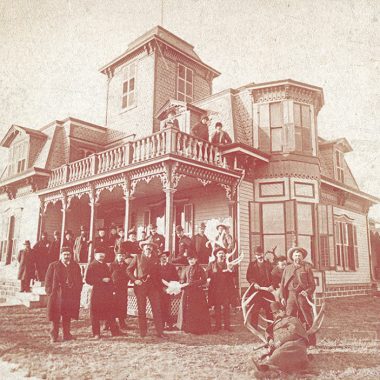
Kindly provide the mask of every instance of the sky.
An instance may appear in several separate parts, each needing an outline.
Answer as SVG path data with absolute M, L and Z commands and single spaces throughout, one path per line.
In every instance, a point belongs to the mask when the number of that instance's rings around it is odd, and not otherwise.
M 292 0 L 288 1 L 257 0 L 77 0 L 0 0 L 0 133 L 2 137 L 13 123 L 31 128 L 39 128 L 52 121 L 70 116 L 103 125 L 105 119 L 106 78 L 98 69 L 124 52 L 131 41 L 158 24 L 191 43 L 202 60 L 222 73 L 214 82 L 214 92 L 254 82 L 258 83 L 289 78 L 319 86 L 324 90 L 325 104 L 318 116 L 319 134 L 325 138 L 347 137 L 354 150 L 345 156 L 361 189 L 380 198 L 380 137 L 377 117 L 380 106 L 379 79 L 380 32 L 379 21 L 380 1 L 358 0 Z M 371 208 L 370 215 L 380 221 L 380 205 Z M 0 151 L 0 160 L 4 161 L 4 151 Z

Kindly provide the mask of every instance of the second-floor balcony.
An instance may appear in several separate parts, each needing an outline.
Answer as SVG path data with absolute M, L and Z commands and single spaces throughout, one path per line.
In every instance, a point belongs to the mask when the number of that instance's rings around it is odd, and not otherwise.
M 211 143 L 182 132 L 175 128 L 166 128 L 166 129 L 143 138 L 128 142 L 123 145 L 97 153 L 91 155 L 83 159 L 66 164 L 52 170 L 48 184 L 48 188 L 54 188 L 69 183 L 116 171 L 124 168 L 137 166 L 144 163 L 166 157 L 174 156 L 198 162 L 205 165 L 227 169 L 227 159 L 223 157 L 221 148 Z

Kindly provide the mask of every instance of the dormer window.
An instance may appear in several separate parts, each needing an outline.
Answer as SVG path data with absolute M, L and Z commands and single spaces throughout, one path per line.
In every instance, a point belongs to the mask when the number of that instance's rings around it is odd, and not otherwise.
M 10 147 L 9 153 L 8 176 L 11 176 L 23 172 L 26 168 L 27 157 L 28 151 L 28 141 L 22 141 Z
M 188 102 L 192 102 L 193 100 L 193 71 L 185 66 L 181 64 L 178 64 L 177 87 L 177 100 Z
M 336 179 L 341 182 L 344 182 L 344 165 L 343 167 L 344 159 L 343 152 L 336 150 L 335 153 L 336 174 Z
M 123 85 L 122 106 L 122 110 L 128 109 L 136 105 L 136 62 L 133 62 L 128 65 L 124 67 L 123 80 Z

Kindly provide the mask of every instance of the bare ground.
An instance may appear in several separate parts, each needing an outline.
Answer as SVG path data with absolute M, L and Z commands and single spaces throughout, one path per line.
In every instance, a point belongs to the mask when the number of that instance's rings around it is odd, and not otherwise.
M 129 317 L 129 325 L 134 329 L 128 332 L 128 336 L 113 338 L 107 332 L 101 341 L 90 340 L 90 322 L 86 310 L 81 311 L 81 320 L 73 323 L 72 331 L 79 339 L 69 342 L 50 343 L 48 337 L 49 326 L 44 309 L 29 309 L 19 306 L 0 309 L 0 359 L 12 363 L 13 371 L 20 369 L 29 376 L 46 379 L 177 379 L 195 380 L 208 379 L 255 379 L 251 357 L 258 357 L 263 351 L 252 351 L 261 344 L 241 325 L 241 315 L 237 314 L 233 316 L 234 332 L 199 336 L 194 336 L 177 332 L 168 334 L 170 339 L 162 341 L 153 335 L 154 331 L 150 328 L 151 335 L 143 339 L 138 336 L 136 318 Z M 325 323 L 318 337 L 318 347 L 310 349 L 313 359 L 308 371 L 289 376 L 288 379 L 380 379 L 380 298 L 362 297 L 327 301 Z M 271 378 L 279 378 L 279 374 L 274 374 Z

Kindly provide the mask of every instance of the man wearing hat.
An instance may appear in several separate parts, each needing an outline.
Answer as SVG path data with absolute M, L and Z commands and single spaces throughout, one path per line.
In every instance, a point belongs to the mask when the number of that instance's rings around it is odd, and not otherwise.
M 234 300 L 235 294 L 234 273 L 228 270 L 226 260 L 227 248 L 216 247 L 214 254 L 216 260 L 208 265 L 206 272 L 209 280 L 208 301 L 209 306 L 214 306 L 215 314 L 215 326 L 214 330 L 217 331 L 221 330 L 222 326 L 222 308 L 223 310 L 223 317 L 224 329 L 227 331 L 232 331 L 230 324 L 230 307 Z
M 165 240 L 164 236 L 158 233 L 157 230 L 157 225 L 155 224 L 150 224 L 148 227 L 148 228 L 150 232 L 148 238 L 155 244 L 154 253 L 156 254 L 159 252 L 156 250 L 164 250 L 165 246 Z
M 147 333 L 147 328 L 146 309 L 147 299 L 149 299 L 152 310 L 153 318 L 157 336 L 161 338 L 165 337 L 163 333 L 163 329 L 162 316 L 160 304 L 160 296 L 159 292 L 162 287 L 162 283 L 156 256 L 153 253 L 153 249 L 157 249 L 157 245 L 149 239 L 145 241 L 141 241 L 140 246 L 143 251 L 142 255 L 136 255 L 127 267 L 127 273 L 132 281 L 134 282 L 134 291 L 137 299 L 138 315 L 139 328 L 141 337 L 145 337 Z
M 193 236 L 192 241 L 192 246 L 193 246 L 201 264 L 206 264 L 209 262 L 209 258 L 211 254 L 212 249 L 210 245 L 208 244 L 207 244 L 209 240 L 205 233 L 206 225 L 203 221 L 199 227 L 199 231 L 197 234 Z
M 139 245 L 139 241 L 137 239 L 137 233 L 135 228 L 133 226 L 128 232 L 128 239 L 125 243 L 125 252 L 126 250 L 127 259 L 131 260 L 131 259 L 134 255 L 141 254 L 141 249 Z
M 254 362 L 259 371 L 278 370 L 286 372 L 290 372 L 306 368 L 309 363 L 307 353 L 308 336 L 304 328 L 298 319 L 292 316 L 287 316 L 282 306 L 279 302 L 273 302 L 270 307 L 274 317 L 274 322 L 267 328 L 266 333 L 270 350 L 268 354 L 262 357 L 264 360 L 258 365 Z
M 104 227 L 99 227 L 97 230 L 98 236 L 95 237 L 94 242 L 94 251 L 96 250 L 100 250 L 104 252 L 105 253 L 107 252 L 109 244 L 108 245 L 108 240 L 106 236 L 106 231 Z
M 273 289 L 271 272 L 272 268 L 270 263 L 264 260 L 264 252 L 262 247 L 258 246 L 255 249 L 255 260 L 251 262 L 248 267 L 246 276 L 247 280 L 252 286 L 252 292 L 259 292 L 254 298 L 254 302 L 255 306 L 252 311 L 251 318 L 251 322 L 253 326 L 257 327 L 259 314 L 261 309 L 264 309 L 266 315 L 266 319 L 272 320 L 272 315 L 270 307 L 270 302 L 275 300 L 272 293 Z
M 72 253 L 73 251 L 75 241 L 71 230 L 66 230 L 64 233 L 64 237 L 63 241 L 62 246 L 69 247 Z
M 70 340 L 75 339 L 71 334 L 70 329 L 71 319 L 79 319 L 80 299 L 83 283 L 80 266 L 71 257 L 72 253 L 70 247 L 62 247 L 59 261 L 56 261 L 50 264 L 46 274 L 45 289 L 48 296 L 47 310 L 48 318 L 52 323 L 52 328 L 50 332 L 51 342 L 58 342 L 59 328 L 60 321 L 62 320 L 63 340 Z
M 170 251 L 159 251 L 158 255 L 159 259 L 159 271 L 161 279 L 168 282 L 173 281 L 178 281 L 179 279 L 178 273 L 176 267 L 172 264 L 167 261 L 170 255 Z M 171 296 L 165 292 L 166 287 L 161 285 L 160 299 L 160 303 L 161 307 L 162 317 L 164 328 L 171 330 L 173 326 L 174 322 L 171 313 Z
M 110 263 L 114 261 L 115 257 L 115 245 L 117 240 L 119 239 L 118 230 L 115 224 L 111 223 L 109 236 L 108 237 L 108 246 L 109 244 L 106 254 L 106 263 Z
M 311 307 L 307 300 L 312 301 L 315 288 L 315 283 L 311 264 L 304 261 L 307 255 L 307 251 L 301 247 L 294 247 L 288 250 L 288 259 L 293 262 L 285 267 L 280 286 L 280 295 L 281 303 L 285 306 L 286 304 L 286 314 L 299 318 L 306 323 L 307 329 L 311 327 L 313 322 L 313 316 Z M 315 335 L 309 337 L 310 345 L 316 345 L 316 339 Z
M 193 244 L 192 246 L 192 241 L 189 237 L 185 235 L 183 227 L 180 225 L 175 226 L 175 230 L 178 240 L 178 256 L 173 259 L 172 262 L 178 264 L 182 264 L 186 265 L 188 263 L 187 258 L 190 252 L 194 250 Z
M 53 240 L 50 245 L 49 250 L 49 263 L 56 261 L 58 261 L 60 257 L 60 250 L 61 244 L 60 237 L 60 233 L 59 231 L 55 230 L 53 234 Z
M 168 112 L 167 117 L 165 123 L 165 128 L 172 127 L 173 127 L 179 130 L 179 125 L 178 121 L 175 116 L 176 116 L 176 113 L 174 109 L 172 109 Z
M 195 125 L 191 127 L 190 134 L 191 135 L 197 138 L 201 139 L 205 141 L 209 141 L 209 129 L 208 129 L 211 122 L 208 116 L 204 114 L 201 118 L 200 122 L 196 123 Z
M 46 232 L 42 232 L 40 240 L 34 245 L 33 250 L 35 255 L 37 271 L 37 279 L 42 282 L 44 282 L 47 269 L 50 262 L 49 259 L 49 255 L 50 241 L 48 240 L 48 236 Z
M 86 230 L 83 224 L 80 228 L 80 235 L 75 239 L 73 251 L 74 251 L 74 258 L 77 263 L 87 263 L 88 261 L 88 255 L 89 243 Z
M 220 146 L 221 145 L 225 145 L 233 143 L 228 133 L 222 129 L 224 127 L 223 126 L 221 122 L 217 122 L 215 125 L 215 131 L 212 136 L 211 139 L 211 141 L 212 143 Z
M 18 275 L 18 280 L 20 280 L 21 284 L 20 292 L 31 292 L 30 286 L 31 280 L 35 278 L 36 266 L 36 261 L 34 252 L 31 247 L 30 241 L 26 240 L 23 244 L 24 248 L 20 250 L 17 259 L 19 264 Z
M 112 336 L 117 336 L 121 335 L 115 320 L 113 296 L 114 289 L 111 277 L 111 273 L 109 268 L 105 261 L 105 254 L 104 250 L 98 247 L 95 251 L 95 258 L 88 266 L 85 277 L 85 282 L 92 286 L 90 302 L 90 313 L 92 328 L 92 334 L 95 339 L 100 339 L 100 321 L 105 320 L 110 329 Z

